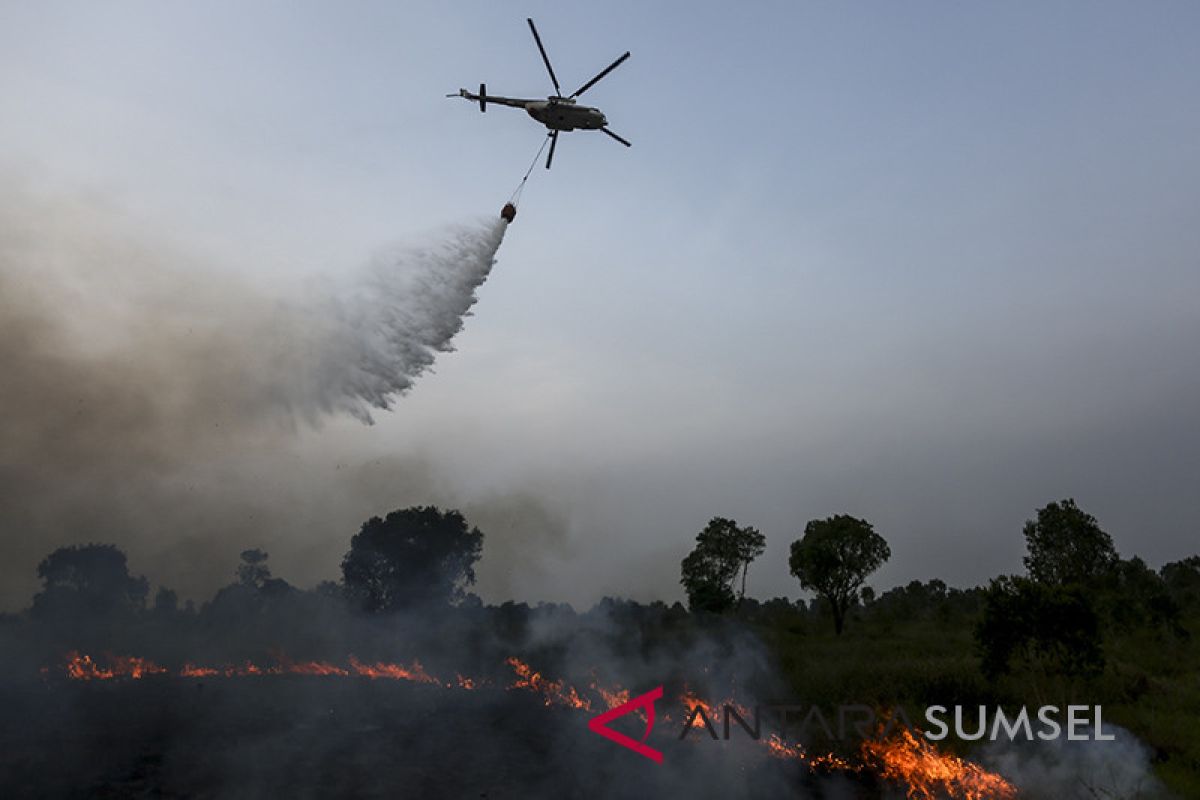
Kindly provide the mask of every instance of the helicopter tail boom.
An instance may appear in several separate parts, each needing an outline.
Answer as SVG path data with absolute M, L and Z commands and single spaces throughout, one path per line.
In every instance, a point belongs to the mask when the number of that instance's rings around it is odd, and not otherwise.
M 468 89 L 460 89 L 458 93 L 447 94 L 447 97 L 461 97 L 470 101 L 479 102 L 480 110 L 485 112 L 488 104 L 503 105 L 523 109 L 529 104 L 537 101 L 526 99 L 486 95 L 486 84 L 480 84 L 480 90 L 478 94 L 471 93 Z

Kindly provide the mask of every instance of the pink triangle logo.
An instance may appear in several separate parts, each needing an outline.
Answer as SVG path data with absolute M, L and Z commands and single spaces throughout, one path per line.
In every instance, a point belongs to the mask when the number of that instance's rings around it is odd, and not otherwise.
M 588 725 L 590 730 L 660 764 L 663 762 L 663 753 L 650 747 L 644 743 L 651 733 L 655 719 L 655 701 L 663 696 L 663 687 L 660 686 L 652 690 L 589 720 Z M 646 707 L 646 730 L 640 742 L 608 727 L 608 723 L 637 709 Z

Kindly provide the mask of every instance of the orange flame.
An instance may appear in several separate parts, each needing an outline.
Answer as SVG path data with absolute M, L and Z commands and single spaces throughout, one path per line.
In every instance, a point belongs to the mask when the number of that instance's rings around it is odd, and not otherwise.
M 845 759 L 831 752 L 819 755 L 809 755 L 800 744 L 788 744 L 777 734 L 770 734 L 764 741 L 768 754 L 774 758 L 799 760 L 805 763 L 811 768 L 815 768 L 832 771 L 844 771 L 849 772 L 858 771 L 857 767 Z
M 798 744 L 790 744 L 774 733 L 761 740 L 769 757 L 797 760 L 812 768 L 850 772 L 868 772 L 905 784 L 909 800 L 931 800 L 946 796 L 959 800 L 1016 800 L 1017 789 L 1001 776 L 954 755 L 940 752 L 933 744 L 904 727 L 894 735 L 865 741 L 858 752 L 861 763 L 852 763 L 834 754 L 810 755 Z M 407 665 L 387 662 L 366 663 L 350 655 L 347 667 L 324 661 L 293 661 L 282 654 L 275 654 L 276 665 L 262 666 L 250 661 L 216 667 L 186 663 L 174 674 L 187 678 L 282 675 L 328 676 L 399 680 L 473 691 L 481 684 L 475 679 L 457 674 L 454 682 L 444 682 L 428 673 L 418 660 Z M 126 678 L 137 680 L 150 675 L 169 675 L 171 671 L 149 660 L 132 656 L 105 655 L 106 667 L 85 654 L 72 651 L 66 654 L 65 673 L 69 679 L 87 681 Z M 515 656 L 505 660 L 517 676 L 508 688 L 528 690 L 540 696 L 546 706 L 558 705 L 589 712 L 594 708 L 591 702 L 563 680 L 552 681 Z M 753 712 L 731 700 L 718 704 L 710 704 L 685 687 L 680 699 L 690 715 L 699 707 L 713 724 L 726 704 L 731 706 L 748 720 Z M 619 687 L 607 688 L 593 680 L 588 686 L 610 709 L 629 701 L 630 691 Z M 690 724 L 703 727 L 705 722 L 697 715 Z
M 702 699 L 685 686 L 684 690 L 680 697 L 680 700 L 686 708 L 688 715 L 692 715 L 697 707 L 702 709 L 705 717 L 712 721 L 714 717 L 714 707 L 710 704 Z M 701 728 L 705 727 L 704 721 L 698 714 L 692 717 L 691 727 L 696 728 Z
M 884 778 L 901 781 L 908 786 L 907 796 L 912 800 L 930 800 L 947 795 L 964 800 L 1010 800 L 1017 797 L 1017 789 L 1001 776 L 987 771 L 978 765 L 953 755 L 939 752 L 936 747 L 923 738 L 919 738 L 907 729 L 901 729 L 898 735 L 888 740 L 863 742 L 862 749 L 863 759 L 877 762 L 878 773 Z
M 590 684 L 590 688 L 598 694 L 603 700 L 606 706 L 610 709 L 627 703 L 631 698 L 631 694 L 629 690 L 620 688 L 608 689 L 594 681 Z M 639 711 L 638 713 L 644 716 L 644 712 Z
M 730 706 L 743 720 L 752 720 L 754 713 L 751 709 L 736 702 L 731 697 L 720 703 L 710 703 L 702 699 L 685 685 L 684 689 L 680 697 L 680 701 L 685 707 L 688 715 L 692 715 L 697 707 L 701 708 L 706 718 L 715 726 L 722 718 L 725 706 Z M 691 728 L 705 728 L 704 720 L 697 714 L 692 720 Z
M 146 675 L 167 673 L 168 670 L 146 659 L 130 656 L 122 657 L 108 656 L 109 667 L 101 668 L 90 656 L 71 651 L 67 655 L 66 671 L 69 677 L 76 680 L 106 680 L 121 677 L 140 679 Z
M 374 679 L 404 680 L 432 684 L 442 684 L 439 680 L 429 675 L 418 661 L 413 661 L 408 667 L 398 663 L 378 662 L 371 664 L 366 664 L 351 655 L 350 664 L 354 674 Z
M 276 665 L 263 666 L 248 660 L 238 664 L 227 664 L 220 667 L 205 666 L 187 662 L 175 674 L 184 678 L 235 677 L 290 674 L 294 675 L 347 677 L 352 675 L 378 679 L 405 680 L 430 684 L 443 684 L 428 673 L 417 660 L 408 665 L 385 662 L 365 663 L 352 656 L 347 667 L 324 661 L 294 661 L 282 654 L 275 654 Z M 129 656 L 105 656 L 109 666 L 101 666 L 89 656 L 73 651 L 67 654 L 65 669 L 67 677 L 74 680 L 108 680 L 120 678 L 138 679 L 151 674 L 171 674 L 169 670 L 146 659 Z M 458 676 L 457 684 L 444 684 L 472 690 L 476 685 L 475 680 Z
M 189 662 L 184 664 L 179 673 L 181 677 L 193 678 L 212 677 L 219 674 L 218 670 L 214 668 L 198 666 Z
M 516 657 L 510 657 L 506 661 L 518 676 L 509 689 L 523 688 L 531 690 L 542 695 L 544 704 L 548 706 L 557 704 L 581 710 L 591 710 L 591 703 L 580 695 L 574 687 L 565 685 L 564 681 L 553 681 L 546 678 L 527 664 Z

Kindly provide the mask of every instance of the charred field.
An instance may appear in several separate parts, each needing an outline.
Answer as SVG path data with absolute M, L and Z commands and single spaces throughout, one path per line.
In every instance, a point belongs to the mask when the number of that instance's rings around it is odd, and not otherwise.
M 11 797 L 672 797 L 684 795 L 843 797 L 903 796 L 902 789 L 867 774 L 825 775 L 735 732 L 730 740 L 713 741 L 703 730 L 679 740 L 688 705 L 726 693 L 736 680 L 744 693 L 771 685 L 767 658 L 756 639 L 740 626 L 720 622 L 702 632 L 681 624 L 674 635 L 647 638 L 644 634 L 673 612 L 614 602 L 580 615 L 561 607 L 479 607 L 369 620 L 350 614 L 333 619 L 307 608 L 307 625 L 283 626 L 282 619 L 299 595 L 242 616 L 218 645 L 196 616 L 136 622 L 114 630 L 49 634 L 41 626 L 9 620 L 0 691 L 0 784 Z M 668 690 L 647 743 L 665 753 L 660 765 L 589 732 L 587 720 L 656 681 Z M 635 714 L 616 721 L 612 727 L 640 740 L 647 723 Z M 96 657 L 63 650 L 65 638 L 86 640 Z M 136 649 L 146 657 L 123 657 L 111 653 Z M 185 652 L 204 654 L 199 662 L 181 656 Z M 425 654 L 400 662 L 400 652 Z M 343 655 L 375 651 L 369 659 Z

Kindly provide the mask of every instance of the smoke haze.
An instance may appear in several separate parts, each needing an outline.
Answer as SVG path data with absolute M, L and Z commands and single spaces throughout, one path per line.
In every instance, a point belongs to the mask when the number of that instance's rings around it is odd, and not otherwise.
M 437 232 L 424 247 L 390 248 L 349 278 L 326 277 L 303 289 L 273 296 L 140 231 L 113 209 L 89 199 L 57 200 L 11 189 L 0 202 L 0 527 L 5 531 L 5 562 L 11 564 L 0 603 L 11 609 L 28 603 L 37 561 L 60 544 L 108 540 L 130 550 L 136 568 L 192 597 L 203 598 L 230 575 L 235 554 L 249 543 L 289 542 L 275 560 L 286 569 L 306 559 L 304 540 L 338 538 L 338 550 L 366 516 L 408 503 L 456 504 L 502 532 L 518 526 L 549 548 L 562 523 L 532 495 L 465 497 L 443 481 L 421 453 L 401 454 L 374 462 L 368 476 L 351 454 L 306 446 L 313 428 L 345 414 L 370 423 L 372 409 L 385 409 L 448 349 L 489 273 L 506 226 L 490 220 Z M 497 587 L 510 578 L 503 543 L 496 543 Z
M 1118 726 L 1105 724 L 1103 734 L 1116 737 L 1112 741 L 1092 740 L 1093 731 L 1086 727 L 1080 732 L 1089 739 L 1072 741 L 1065 736 L 1048 742 L 994 742 L 986 746 L 981 753 L 983 763 L 1009 778 L 1022 792 L 1021 796 L 1032 799 L 1088 800 L 1092 798 L 1159 798 L 1172 796 L 1152 772 L 1150 749 L 1128 731 Z

